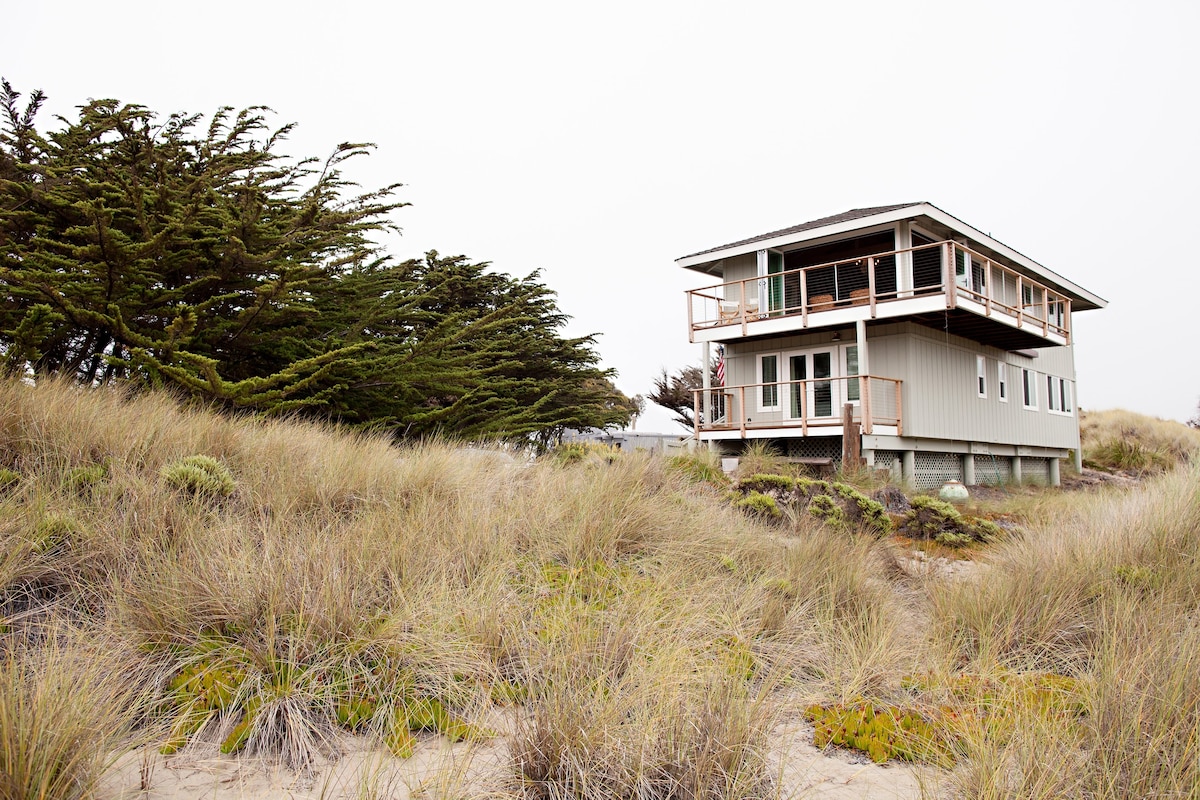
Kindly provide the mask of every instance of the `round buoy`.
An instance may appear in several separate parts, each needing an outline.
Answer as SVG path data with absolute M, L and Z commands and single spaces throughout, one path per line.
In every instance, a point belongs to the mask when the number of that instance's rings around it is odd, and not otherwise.
M 939 492 L 939 498 L 944 501 L 955 503 L 962 503 L 967 501 L 969 497 L 968 489 L 959 481 L 951 479 L 945 482 Z

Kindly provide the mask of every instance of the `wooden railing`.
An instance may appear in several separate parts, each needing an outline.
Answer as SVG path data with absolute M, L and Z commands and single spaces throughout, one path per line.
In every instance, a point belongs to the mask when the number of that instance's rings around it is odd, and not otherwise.
M 808 315 L 840 308 L 863 306 L 871 318 L 877 317 L 879 305 L 913 298 L 944 295 L 946 309 L 958 308 L 960 297 L 983 307 L 970 309 L 984 315 L 1002 317 L 1018 327 L 1040 329 L 1043 336 L 1055 335 L 1070 343 L 1070 299 L 1039 282 L 956 242 L 941 242 L 822 264 L 719 284 L 688 292 L 689 331 L 739 324 L 745 336 L 751 323 L 775 317 L 799 317 L 799 328 L 809 327 Z M 901 272 L 906 279 L 901 289 Z
M 752 384 L 740 386 L 693 390 L 693 405 L 696 435 L 708 431 L 740 431 L 743 436 L 747 430 L 766 428 L 799 428 L 802 435 L 808 435 L 810 428 L 832 427 L 842 425 L 842 405 L 847 402 L 855 404 L 855 420 L 861 422 L 863 434 L 871 434 L 875 425 L 894 426 L 898 436 L 903 432 L 902 381 L 898 379 L 865 375 Z

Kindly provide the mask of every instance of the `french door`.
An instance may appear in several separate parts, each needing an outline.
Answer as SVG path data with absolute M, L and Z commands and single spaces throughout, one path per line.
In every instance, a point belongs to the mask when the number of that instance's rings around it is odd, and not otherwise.
M 787 359 L 788 379 L 786 409 L 790 419 L 813 418 L 834 417 L 840 405 L 839 381 L 834 381 L 835 370 L 838 365 L 837 352 L 831 349 L 798 353 L 789 353 Z

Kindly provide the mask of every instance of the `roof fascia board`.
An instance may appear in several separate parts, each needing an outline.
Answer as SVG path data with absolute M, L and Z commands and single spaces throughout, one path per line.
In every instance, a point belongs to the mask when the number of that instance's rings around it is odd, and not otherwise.
M 1107 307 L 1107 301 L 1081 287 L 1037 262 L 953 216 L 930 204 L 925 204 L 926 211 L 922 213 L 971 239 L 981 243 L 1028 269 L 1031 273 L 1053 284 L 1100 308 Z
M 676 260 L 677 266 L 694 269 L 709 262 L 766 249 L 779 248 L 787 245 L 841 234 L 873 226 L 893 223 L 914 216 L 926 213 L 923 209 L 935 208 L 927 204 L 919 204 L 882 213 L 795 233 L 786 234 L 771 238 L 727 248 L 701 255 L 681 258 Z

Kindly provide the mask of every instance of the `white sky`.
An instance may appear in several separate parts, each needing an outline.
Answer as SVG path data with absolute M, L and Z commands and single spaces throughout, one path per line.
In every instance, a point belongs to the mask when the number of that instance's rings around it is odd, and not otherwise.
M 388 245 L 396 257 L 462 253 L 520 277 L 538 269 L 572 320 L 569 334 L 599 332 L 599 351 L 625 393 L 647 393 L 659 368 L 700 362 L 700 346 L 687 344 L 684 291 L 710 282 L 673 264 L 683 254 L 857 207 L 927 200 L 1109 300 L 1109 308 L 1075 316 L 1079 403 L 1085 408 L 1121 407 L 1177 420 L 1193 416 L 1200 395 L 1198 242 L 1190 240 L 1199 212 L 1200 4 L 1194 0 L 946 2 L 544 2 L 144 2 L 59 0 L 7 8 L 0 73 L 25 93 L 41 87 L 50 97 L 41 127 L 90 98 L 112 97 L 156 110 L 209 113 L 219 106 L 270 105 L 279 123 L 298 122 L 289 152 L 324 157 L 340 141 L 373 141 L 379 150 L 351 172 L 367 188 L 400 180 L 411 207 L 396 213 L 405 235 Z M 676 432 L 666 413 L 650 405 L 638 429 Z

